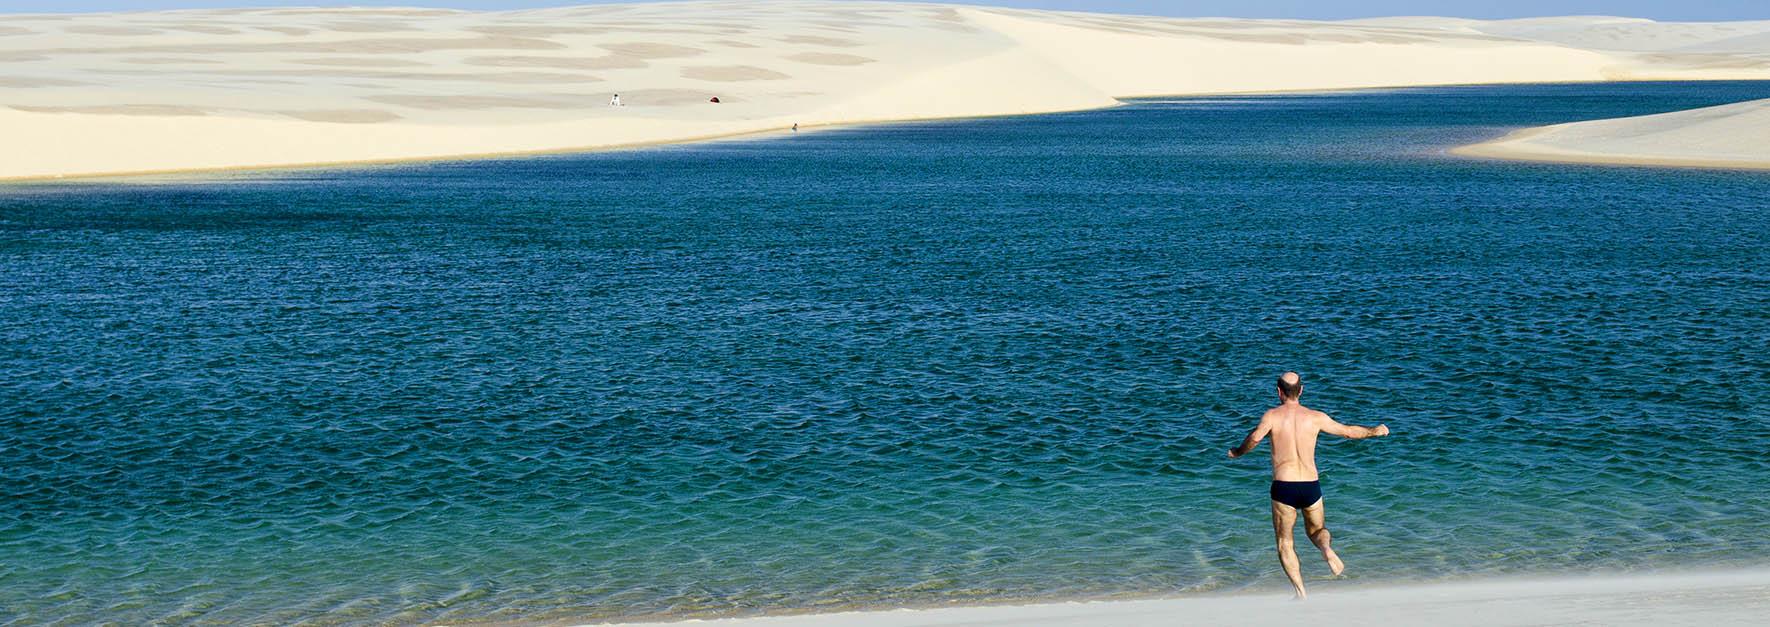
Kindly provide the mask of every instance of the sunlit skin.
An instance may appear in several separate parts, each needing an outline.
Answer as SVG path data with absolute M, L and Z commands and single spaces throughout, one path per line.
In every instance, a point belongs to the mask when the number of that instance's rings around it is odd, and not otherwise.
M 1227 452 L 1232 460 L 1253 451 L 1268 435 L 1272 438 L 1272 474 L 1275 481 L 1315 481 L 1320 479 L 1314 457 L 1318 434 L 1324 433 L 1352 439 L 1361 439 L 1389 435 L 1387 425 L 1369 427 L 1341 424 L 1322 412 L 1303 406 L 1300 402 L 1301 389 L 1300 376 L 1293 372 L 1286 372 L 1281 376 L 1278 391 L 1281 403 L 1265 412 L 1258 425 L 1239 446 Z M 1270 502 L 1279 560 L 1299 599 L 1307 596 L 1294 546 L 1294 530 L 1298 509 L 1276 501 Z M 1324 499 L 1302 509 L 1307 537 L 1318 548 L 1336 577 L 1344 571 L 1344 564 L 1331 547 L 1331 535 L 1325 527 Z M 1285 386 L 1290 386 L 1297 392 L 1294 397 L 1285 395 Z

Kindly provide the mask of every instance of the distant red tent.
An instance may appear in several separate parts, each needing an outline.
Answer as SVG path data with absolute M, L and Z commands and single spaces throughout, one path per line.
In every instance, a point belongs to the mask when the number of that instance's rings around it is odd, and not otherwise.
M 721 102 L 719 98 L 717 97 L 712 97 L 710 100 L 711 103 L 719 103 Z

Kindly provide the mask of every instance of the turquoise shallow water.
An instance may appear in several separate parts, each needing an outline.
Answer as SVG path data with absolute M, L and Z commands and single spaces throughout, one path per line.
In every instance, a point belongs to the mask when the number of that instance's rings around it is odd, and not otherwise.
M 1331 525 L 1355 584 L 1507 573 L 1603 572 L 1766 563 L 1770 434 L 1770 173 L 1500 163 L 1446 157 L 1441 150 L 1515 127 L 1770 97 L 1770 83 L 1707 83 L 1456 88 L 1154 101 L 1080 114 L 884 126 L 779 138 L 573 156 L 247 176 L 0 187 L 0 623 L 357 623 L 726 615 L 823 608 L 1150 594 L 1283 585 L 1269 546 L 1264 459 L 1222 459 L 1271 399 L 1271 377 L 1289 367 L 1306 373 L 1306 401 L 1348 422 L 1391 425 L 1391 439 L 1325 443 L 1321 455 Z

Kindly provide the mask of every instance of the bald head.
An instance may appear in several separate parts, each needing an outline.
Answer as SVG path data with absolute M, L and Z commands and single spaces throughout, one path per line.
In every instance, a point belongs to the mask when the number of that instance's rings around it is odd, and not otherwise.
M 1300 375 L 1294 372 L 1286 372 L 1279 376 L 1277 385 L 1281 398 L 1288 401 L 1294 401 L 1299 399 L 1302 391 L 1302 384 Z

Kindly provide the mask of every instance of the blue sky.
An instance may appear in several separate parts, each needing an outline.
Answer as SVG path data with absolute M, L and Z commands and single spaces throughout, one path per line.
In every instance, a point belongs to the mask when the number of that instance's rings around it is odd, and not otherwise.
M 1181 16 L 1280 17 L 1318 19 L 1337 19 L 1392 15 L 1442 15 L 1479 18 L 1496 18 L 1578 14 L 1624 15 L 1670 21 L 1770 20 L 1770 0 L 1273 0 L 975 0 L 971 3 L 1021 7 Z M 478 9 L 509 9 L 598 3 L 594 0 L 356 0 L 348 1 L 326 0 L 0 0 L 0 13 L 25 12 L 130 11 L 163 9 L 250 6 L 422 6 Z

